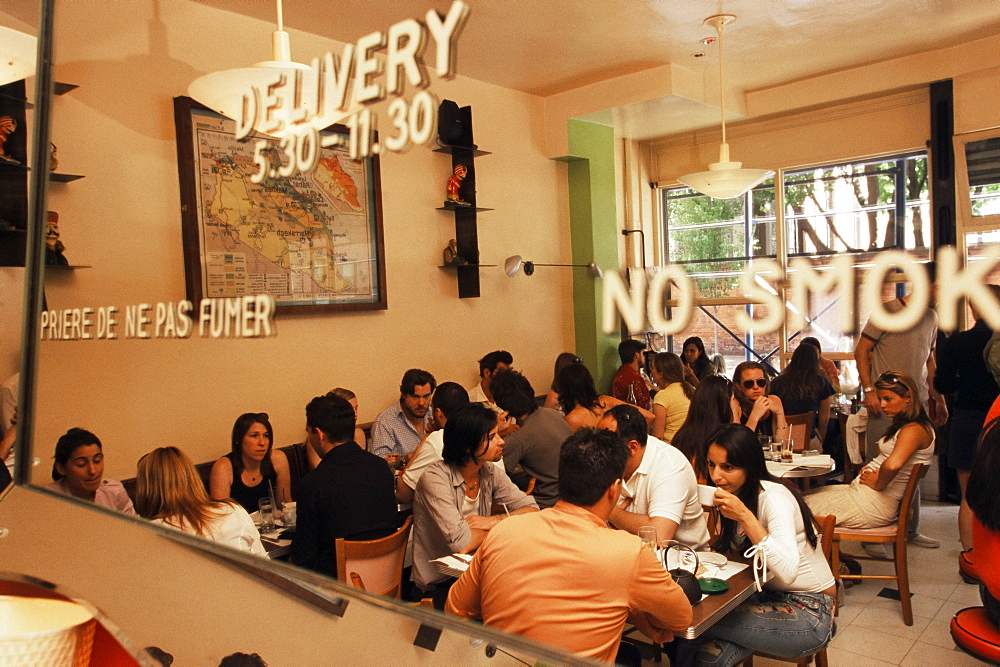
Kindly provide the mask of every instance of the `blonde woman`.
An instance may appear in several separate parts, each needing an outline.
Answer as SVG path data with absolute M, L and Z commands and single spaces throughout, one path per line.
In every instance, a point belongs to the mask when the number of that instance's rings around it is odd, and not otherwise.
M 136 494 L 136 508 L 139 515 L 158 523 L 244 551 L 267 557 L 254 523 L 244 508 L 232 500 L 211 500 L 190 458 L 177 448 L 172 446 L 158 448 L 143 456 L 138 463 Z
M 674 435 L 686 419 L 695 387 L 684 380 L 684 368 L 679 356 L 670 352 L 662 352 L 654 356 L 652 367 L 653 380 L 659 389 L 654 398 L 651 406 L 654 418 L 651 434 L 669 444 Z

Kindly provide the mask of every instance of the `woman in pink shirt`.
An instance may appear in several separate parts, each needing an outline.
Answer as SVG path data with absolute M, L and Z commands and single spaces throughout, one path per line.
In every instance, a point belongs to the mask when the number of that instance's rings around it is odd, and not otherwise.
M 55 451 L 52 477 L 54 481 L 47 488 L 129 514 L 136 515 L 133 505 L 120 481 L 104 478 L 104 457 L 100 440 L 93 433 L 81 428 L 72 428 L 58 440 Z

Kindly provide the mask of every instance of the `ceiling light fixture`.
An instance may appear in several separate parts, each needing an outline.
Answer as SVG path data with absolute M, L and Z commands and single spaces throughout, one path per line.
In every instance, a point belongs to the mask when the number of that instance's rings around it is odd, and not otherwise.
M 523 268 L 524 274 L 528 276 L 533 275 L 535 266 L 586 268 L 590 276 L 594 278 L 599 278 L 603 277 L 603 271 L 594 261 L 586 265 L 566 264 L 540 264 L 530 261 L 523 261 L 521 255 L 514 255 L 506 259 L 504 265 L 504 269 L 508 277 L 512 278 Z
M 282 0 L 277 0 L 277 29 L 272 32 L 272 60 L 260 62 L 247 67 L 219 71 L 206 74 L 192 81 L 188 88 L 189 96 L 216 112 L 240 123 L 244 111 L 244 95 L 252 95 L 253 89 L 264 90 L 283 75 L 291 81 L 294 77 L 313 73 L 312 67 L 291 60 L 289 34 L 284 30 Z M 333 112 L 309 120 L 309 124 L 322 129 L 342 119 L 347 113 Z M 309 99 L 316 85 L 315 76 L 302 76 L 303 99 Z
M 0 86 L 35 75 L 36 63 L 37 38 L 33 36 L 10 28 L 0 26 Z
M 773 171 L 761 169 L 742 169 L 742 163 L 730 161 L 726 130 L 723 48 L 723 28 L 737 19 L 732 15 L 717 15 L 706 18 L 703 23 L 715 28 L 718 36 L 719 54 L 719 76 L 722 140 L 719 151 L 719 161 L 708 165 L 708 171 L 687 174 L 677 178 L 681 183 L 707 196 L 718 199 L 728 199 L 741 196 L 758 184 L 774 175 Z

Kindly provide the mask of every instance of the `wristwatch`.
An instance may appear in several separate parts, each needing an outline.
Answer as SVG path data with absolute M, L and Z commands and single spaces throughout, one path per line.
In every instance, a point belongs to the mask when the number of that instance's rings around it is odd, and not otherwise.
M 867 394 L 875 391 L 875 388 L 872 386 L 865 386 L 864 388 L 863 386 L 863 391 Z

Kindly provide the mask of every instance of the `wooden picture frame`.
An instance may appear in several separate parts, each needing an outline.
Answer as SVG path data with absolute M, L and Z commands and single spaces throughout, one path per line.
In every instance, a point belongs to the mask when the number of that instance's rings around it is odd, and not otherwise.
M 260 139 L 268 140 L 278 152 L 279 139 L 254 133 L 244 141 L 235 140 L 235 122 L 209 110 L 188 97 L 174 99 L 187 297 L 196 307 L 202 298 L 271 294 L 276 300 L 278 314 L 332 311 L 383 310 L 387 308 L 379 157 L 375 156 L 361 161 L 348 158 L 345 126 L 334 125 L 320 134 L 340 133 L 346 137 L 338 147 L 321 149 L 319 166 L 313 173 L 267 179 L 255 185 L 250 178 L 258 169 L 254 162 L 255 143 Z

